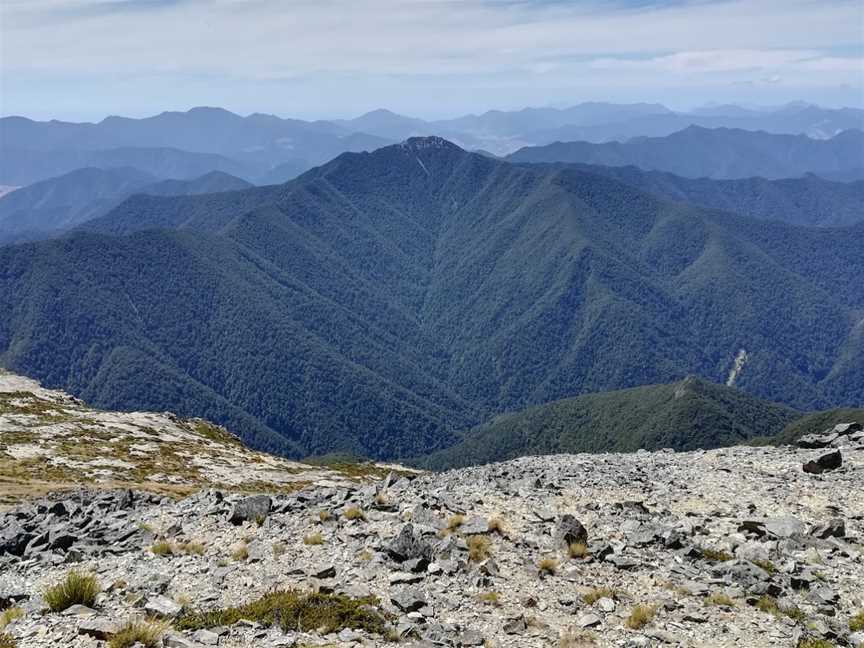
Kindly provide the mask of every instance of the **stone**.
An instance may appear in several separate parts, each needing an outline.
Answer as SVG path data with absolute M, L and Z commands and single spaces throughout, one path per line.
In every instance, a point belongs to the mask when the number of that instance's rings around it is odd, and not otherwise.
M 584 629 L 589 628 L 600 626 L 602 623 L 602 619 L 598 616 L 594 614 L 585 614 L 577 618 L 576 623 L 577 626 Z
M 431 545 L 415 532 L 413 525 L 409 523 L 404 526 L 393 542 L 388 545 L 386 549 L 391 558 L 398 562 L 403 562 L 412 559 L 422 559 L 431 563 L 432 551 Z
M 824 472 L 834 470 L 841 467 L 842 463 L 842 453 L 838 450 L 819 456 L 817 459 L 806 462 L 803 466 L 804 473 L 816 474 L 820 474 Z
M 216 633 L 206 629 L 202 629 L 193 633 L 192 638 L 197 642 L 203 645 L 217 645 L 219 642 L 219 635 Z
M 391 590 L 391 602 L 400 610 L 404 612 L 411 612 L 419 610 L 427 605 L 427 600 L 424 592 L 417 588 L 405 587 Z
M 158 618 L 168 618 L 176 616 L 182 611 L 182 607 L 174 601 L 164 596 L 159 595 L 149 598 L 146 602 L 144 608 L 147 613 Z
M 810 535 L 821 539 L 834 538 L 844 538 L 846 534 L 845 520 L 838 518 L 834 518 L 826 522 L 819 524 L 813 527 L 810 532 Z
M 265 519 L 270 512 L 272 505 L 272 501 L 270 497 L 265 495 L 257 495 L 244 498 L 235 504 L 229 517 L 229 521 L 233 524 L 238 525 L 248 521 L 259 521 Z
M 92 618 L 94 619 L 83 619 L 78 626 L 78 634 L 89 636 L 101 641 L 106 641 L 119 631 L 119 625 L 107 619 Z
M 588 537 L 587 531 L 580 521 L 575 518 L 572 514 L 566 514 L 561 517 L 556 526 L 553 538 L 555 545 L 566 550 L 573 543 L 587 543 Z
M 771 518 L 765 520 L 763 524 L 766 531 L 777 538 L 789 538 L 802 535 L 806 532 L 806 526 L 804 522 L 797 518 L 790 516 Z

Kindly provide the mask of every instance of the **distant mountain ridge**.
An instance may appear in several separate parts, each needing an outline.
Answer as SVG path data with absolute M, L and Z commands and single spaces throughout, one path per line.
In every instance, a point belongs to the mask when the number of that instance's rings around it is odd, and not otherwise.
M 723 128 L 713 129 L 691 126 L 665 137 L 638 138 L 625 142 L 594 144 L 587 142 L 559 142 L 545 146 L 524 148 L 507 157 L 509 161 L 521 163 L 546 163 L 561 162 L 619 166 L 633 165 L 645 170 L 665 171 L 689 178 L 731 179 L 753 177 L 772 179 L 803 176 L 808 173 L 823 174 L 836 174 L 864 168 L 864 131 L 853 130 L 845 131 L 827 140 L 815 140 L 802 135 L 783 135 Z
M 0 248 L 0 363 L 103 406 L 144 408 L 204 416 L 237 430 L 251 444 L 277 451 L 316 454 L 338 451 L 383 458 L 420 456 L 458 442 L 460 432 L 500 413 L 591 392 L 670 382 L 692 373 L 723 382 L 737 358 L 745 358 L 735 384 L 749 394 L 802 409 L 860 405 L 864 352 L 860 313 L 864 308 L 864 225 L 817 229 L 760 221 L 659 198 L 607 177 L 574 169 L 518 166 L 467 152 L 439 137 L 414 139 L 370 153 L 347 153 L 287 184 L 199 196 L 133 196 L 82 231 L 61 239 Z
M 572 163 L 557 163 L 557 166 L 571 166 L 582 171 L 610 177 L 641 190 L 672 200 L 684 201 L 707 208 L 718 209 L 762 220 L 775 220 L 795 225 L 825 227 L 839 227 L 851 225 L 864 221 L 864 180 L 852 182 L 834 182 L 812 174 L 799 178 L 772 180 L 755 177 L 731 180 L 697 179 L 686 178 L 662 171 L 646 171 L 633 166 L 607 166 Z
M 134 193 L 139 192 L 154 195 L 192 195 L 248 188 L 252 185 L 239 178 L 217 171 L 213 171 L 193 180 L 161 180 L 155 176 L 132 168 L 82 168 L 64 175 L 27 186 L 0 198 L 0 243 L 6 243 L 40 239 L 57 235 L 84 222 L 104 215 Z

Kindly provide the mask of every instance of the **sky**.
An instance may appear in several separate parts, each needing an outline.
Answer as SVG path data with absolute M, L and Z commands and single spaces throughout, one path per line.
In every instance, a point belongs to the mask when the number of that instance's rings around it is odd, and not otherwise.
M 419 117 L 436 118 L 486 110 L 569 104 L 590 100 L 659 102 L 680 110 L 708 103 L 780 104 L 797 99 L 829 106 L 864 106 L 864 2 L 858 0 L 15 0 L 0 0 L 0 114 L 93 122 L 113 113 L 137 117 L 203 105 L 223 107 L 241 114 L 260 112 L 307 119 L 349 117 L 380 107 Z

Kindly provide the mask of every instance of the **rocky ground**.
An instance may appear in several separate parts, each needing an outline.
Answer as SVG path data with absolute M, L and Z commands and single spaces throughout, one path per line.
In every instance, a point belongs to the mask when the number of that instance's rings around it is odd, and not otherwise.
M 224 429 L 201 419 L 182 419 L 170 413 L 104 411 L 95 409 L 61 391 L 42 388 L 37 382 L 0 369 L 0 507 L 40 494 L 84 487 L 104 489 L 127 488 L 177 496 L 187 495 L 206 487 L 235 491 L 289 492 L 317 482 L 351 482 L 360 477 L 388 474 L 385 467 L 368 467 L 364 474 L 353 468 L 343 471 L 321 468 L 250 450 Z
M 861 646 L 864 635 L 851 631 L 864 605 L 864 435 L 851 427 L 821 439 L 807 439 L 807 448 L 738 447 L 704 452 L 541 456 L 441 474 L 390 476 L 375 483 L 319 482 L 293 492 L 252 497 L 207 489 L 181 500 L 130 491 L 76 492 L 32 501 L 9 510 L 0 521 L 0 605 L 18 610 L 4 631 L 21 647 L 100 647 L 129 619 L 162 618 L 166 624 L 156 646 L 387 646 L 492 646 L 522 648 L 594 646 L 683 646 L 721 648 Z M 242 605 L 273 591 L 318 592 L 317 605 L 348 604 L 370 594 L 337 624 L 279 628 L 288 612 L 265 618 L 251 608 L 234 617 L 207 618 L 198 613 Z M 94 576 L 103 590 L 90 604 L 52 613 L 46 605 L 46 589 L 63 580 L 71 569 Z

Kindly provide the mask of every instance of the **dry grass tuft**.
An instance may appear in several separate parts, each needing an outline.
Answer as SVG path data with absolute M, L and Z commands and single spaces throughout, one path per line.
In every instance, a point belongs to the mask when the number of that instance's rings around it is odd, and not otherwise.
M 538 564 L 538 572 L 542 575 L 552 575 L 556 574 L 559 567 L 559 562 L 557 558 L 552 557 L 548 557 L 540 560 Z
M 606 587 L 600 587 L 596 588 L 593 588 L 587 592 L 582 596 L 584 602 L 589 605 L 594 603 L 603 598 L 615 599 L 617 596 L 616 590 Z
M 479 601 L 488 605 L 498 606 L 501 604 L 500 599 L 500 593 L 493 591 L 488 591 L 478 595 L 478 599 Z
M 590 632 L 570 629 L 561 634 L 558 644 L 559 648 L 591 648 L 597 645 L 596 635 Z
M 231 552 L 231 558 L 235 561 L 239 562 L 246 561 L 249 556 L 248 546 L 245 543 L 240 545 Z
M 496 533 L 503 536 L 507 536 L 507 526 L 506 522 L 503 518 L 499 517 L 492 517 L 488 522 L 488 533 Z
M 25 616 L 25 613 L 23 609 L 19 607 L 11 607 L 0 613 L 0 631 L 4 630 L 10 623 Z
M 144 620 L 146 621 L 130 621 L 125 625 L 112 637 L 108 643 L 108 648 L 129 648 L 134 645 L 140 644 L 147 648 L 160 648 L 162 645 L 162 638 L 169 627 L 169 623 L 163 622 Z
M 633 608 L 628 618 L 626 619 L 625 624 L 628 628 L 636 630 L 641 629 L 652 621 L 656 612 L 655 606 L 643 605 L 640 604 Z
M 716 592 L 705 598 L 704 604 L 708 606 L 730 607 L 735 607 L 735 603 L 733 599 L 724 593 Z
M 864 609 L 849 619 L 849 628 L 851 632 L 855 632 L 864 631 Z
M 574 542 L 569 545 L 568 550 L 568 554 L 571 559 L 581 559 L 587 557 L 589 553 L 586 543 L 582 542 Z
M 472 562 L 481 562 L 489 557 L 491 545 L 491 541 L 487 536 L 481 535 L 476 535 L 468 538 L 467 542 L 469 553 L 469 560 Z
M 359 507 L 353 506 L 344 511 L 343 515 L 346 519 L 351 520 L 361 520 L 361 521 L 366 519 L 365 514 Z
M 316 532 L 312 534 L 308 535 L 303 538 L 303 543 L 306 545 L 315 546 L 324 544 L 324 539 L 321 533 Z

